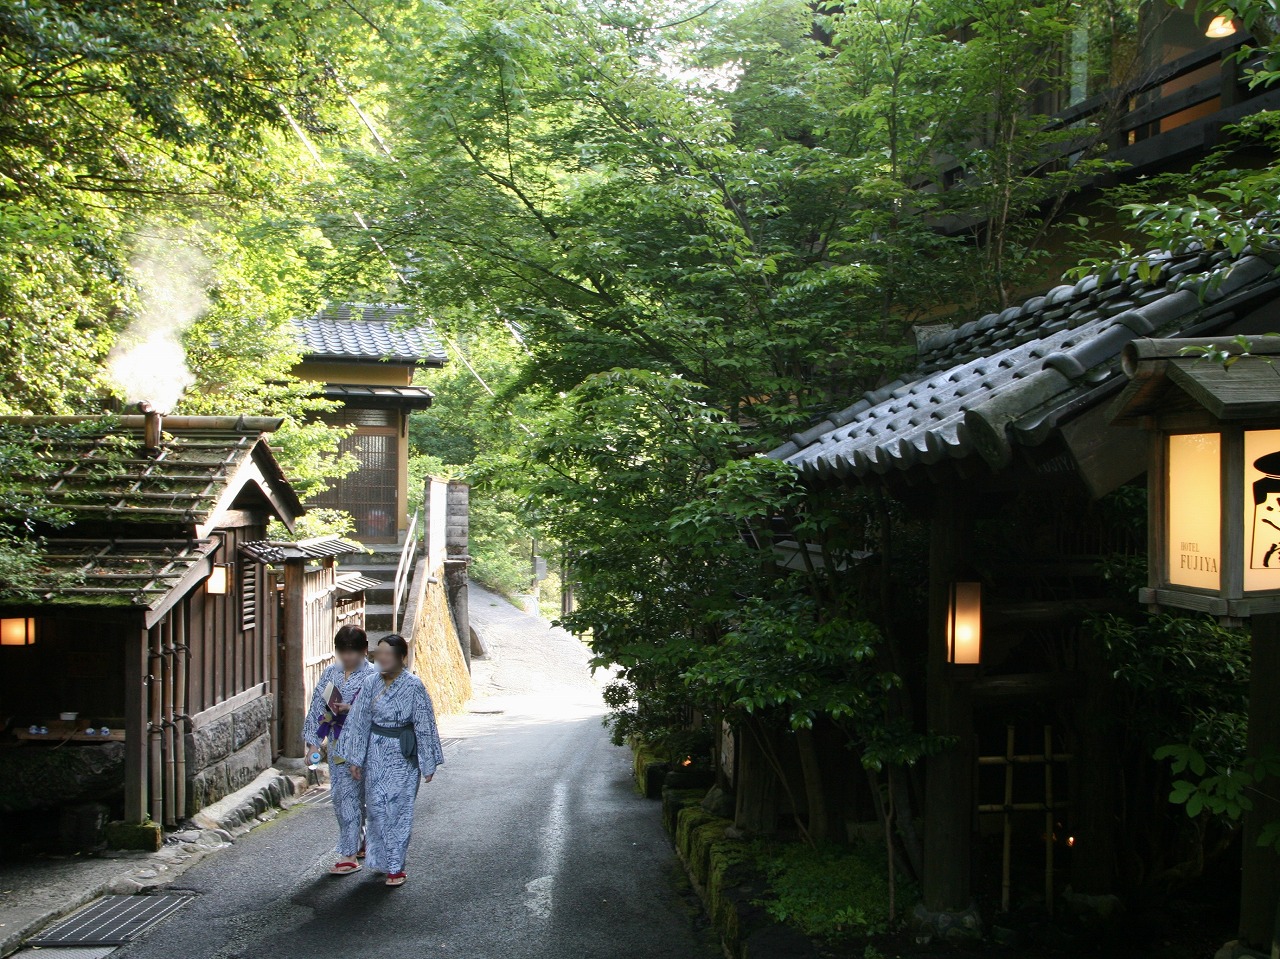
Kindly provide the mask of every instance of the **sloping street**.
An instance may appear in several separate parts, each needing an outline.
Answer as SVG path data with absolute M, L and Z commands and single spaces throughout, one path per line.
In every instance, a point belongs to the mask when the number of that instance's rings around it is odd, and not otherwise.
M 116 955 L 123 959 L 235 959 L 279 955 L 315 957 L 442 957 L 448 959 L 541 959 L 545 957 L 693 959 L 716 954 L 702 942 L 696 907 L 681 892 L 681 873 L 661 828 L 656 808 L 637 796 L 630 778 L 629 755 L 608 742 L 599 690 L 587 671 L 585 650 L 574 638 L 473 585 L 472 616 L 490 651 L 490 661 L 476 663 L 477 697 L 472 714 L 445 718 L 446 767 L 420 794 L 406 886 L 395 891 L 367 872 L 344 878 L 327 875 L 336 828 L 326 803 L 302 805 L 186 873 L 178 885 L 195 893 L 192 904 Z

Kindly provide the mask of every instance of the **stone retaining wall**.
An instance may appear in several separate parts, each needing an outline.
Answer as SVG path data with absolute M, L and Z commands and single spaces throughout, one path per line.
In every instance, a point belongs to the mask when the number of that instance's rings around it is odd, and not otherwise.
M 413 650 L 412 671 L 423 680 L 438 715 L 447 715 L 461 712 L 472 693 L 471 679 L 461 648 L 447 597 L 445 584 L 438 581 L 432 584 L 425 575 L 414 621 L 414 631 L 410 639 Z
M 275 699 L 267 692 L 230 710 L 207 721 L 195 716 L 192 729 L 185 737 L 187 788 L 187 815 L 193 815 L 201 809 L 246 786 L 271 765 L 273 759 L 270 738 L 270 727 Z
M 817 959 L 818 953 L 813 944 L 794 928 L 773 922 L 759 902 L 769 893 L 764 877 L 752 863 L 745 842 L 733 836 L 732 822 L 704 809 L 702 803 L 707 789 L 678 789 L 667 787 L 662 790 L 663 819 L 695 890 L 702 899 L 728 959 Z

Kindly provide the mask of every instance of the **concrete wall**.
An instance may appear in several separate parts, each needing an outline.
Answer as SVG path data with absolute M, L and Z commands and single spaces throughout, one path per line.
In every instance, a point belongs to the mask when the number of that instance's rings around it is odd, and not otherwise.
M 185 736 L 187 784 L 187 816 L 250 783 L 273 762 L 269 728 L 274 708 L 274 697 L 261 686 L 193 717 L 190 731 Z

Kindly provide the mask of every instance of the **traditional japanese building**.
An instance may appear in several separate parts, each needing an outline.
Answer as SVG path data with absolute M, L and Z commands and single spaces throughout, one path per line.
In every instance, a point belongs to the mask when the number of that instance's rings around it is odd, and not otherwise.
M 6 728 L 0 739 L 0 812 L 56 808 L 65 803 L 91 801 L 132 822 L 172 823 L 250 782 L 272 763 L 279 734 L 275 696 L 281 663 L 277 642 L 280 608 L 273 580 L 246 544 L 263 540 L 272 519 L 290 528 L 303 509 L 270 450 L 267 438 L 282 422 L 269 418 L 149 416 L 2 419 L 7 430 L 29 447 L 40 468 L 29 477 L 34 492 L 61 514 L 61 522 L 27 530 L 44 541 L 30 582 L 0 587 L 0 672 L 5 678 L 2 710 Z
M 296 323 L 304 360 L 294 371 L 300 378 L 323 383 L 323 396 L 341 403 L 343 408 L 324 417 L 328 422 L 355 429 L 342 443 L 342 451 L 356 456 L 360 468 L 334 482 L 331 489 L 310 501 L 312 505 L 346 510 L 355 518 L 357 539 L 368 544 L 395 543 L 403 536 L 420 492 L 408 489 L 408 417 L 411 412 L 428 408 L 433 400 L 430 390 L 412 383 L 416 369 L 443 367 L 447 357 L 432 324 L 416 319 L 411 308 L 400 305 L 343 303 Z
M 1104 557 L 1145 557 L 1146 545 L 1140 522 L 1122 522 L 1098 504 L 1108 494 L 1141 478 L 1147 466 L 1147 434 L 1134 426 L 1112 426 L 1110 407 L 1126 382 L 1121 353 L 1135 339 L 1259 334 L 1280 329 L 1280 276 L 1269 258 L 1195 252 L 1151 255 L 1142 280 L 1136 268 L 1091 276 L 959 326 L 922 335 L 913 369 L 816 424 L 770 454 L 795 466 L 815 498 L 855 486 L 879 486 L 927 536 L 927 560 L 916 579 L 928 612 L 914 612 L 912 597 L 902 596 L 901 622 L 919 631 L 903 655 L 907 682 L 920 696 L 915 723 L 950 743 L 925 762 L 921 935 L 945 936 L 956 926 L 976 921 L 975 902 L 999 902 L 1028 889 L 1049 908 L 1067 886 L 1087 894 L 1115 893 L 1125 880 L 1125 837 L 1153 816 L 1141 783 L 1125 779 L 1150 758 L 1118 755 L 1122 731 L 1111 726 L 1114 673 L 1087 622 L 1091 616 L 1137 610 L 1137 597 L 1122 597 L 1105 580 Z M 982 591 L 981 662 L 959 666 L 950 629 L 959 581 L 978 582 Z M 833 754 L 824 775 L 838 778 L 847 760 Z

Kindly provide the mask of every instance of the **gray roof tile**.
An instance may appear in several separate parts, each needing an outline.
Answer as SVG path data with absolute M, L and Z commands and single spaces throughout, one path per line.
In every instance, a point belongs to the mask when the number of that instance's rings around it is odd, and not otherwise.
M 1121 385 L 1120 355 L 1125 345 L 1139 335 L 1173 336 L 1215 317 L 1213 304 L 1236 294 L 1261 297 L 1280 296 L 1280 279 L 1268 263 L 1250 255 L 1231 262 L 1222 254 L 1195 253 L 1179 258 L 1152 254 L 1162 268 L 1155 284 L 1143 284 L 1130 270 L 1122 277 L 1114 270 L 1059 286 L 1024 303 L 927 338 L 914 371 L 883 388 L 866 393 L 856 404 L 797 434 L 769 455 L 793 464 L 809 476 L 827 478 L 882 474 L 978 453 L 995 469 L 1010 463 L 1014 445 L 1036 446 L 1052 435 L 1060 418 L 1105 384 Z
M 312 317 L 294 321 L 304 353 L 308 358 L 349 360 L 358 359 L 381 360 L 431 366 L 443 366 L 446 358 L 443 345 L 432 324 L 416 320 L 412 308 L 400 305 L 345 303 L 331 306 Z

